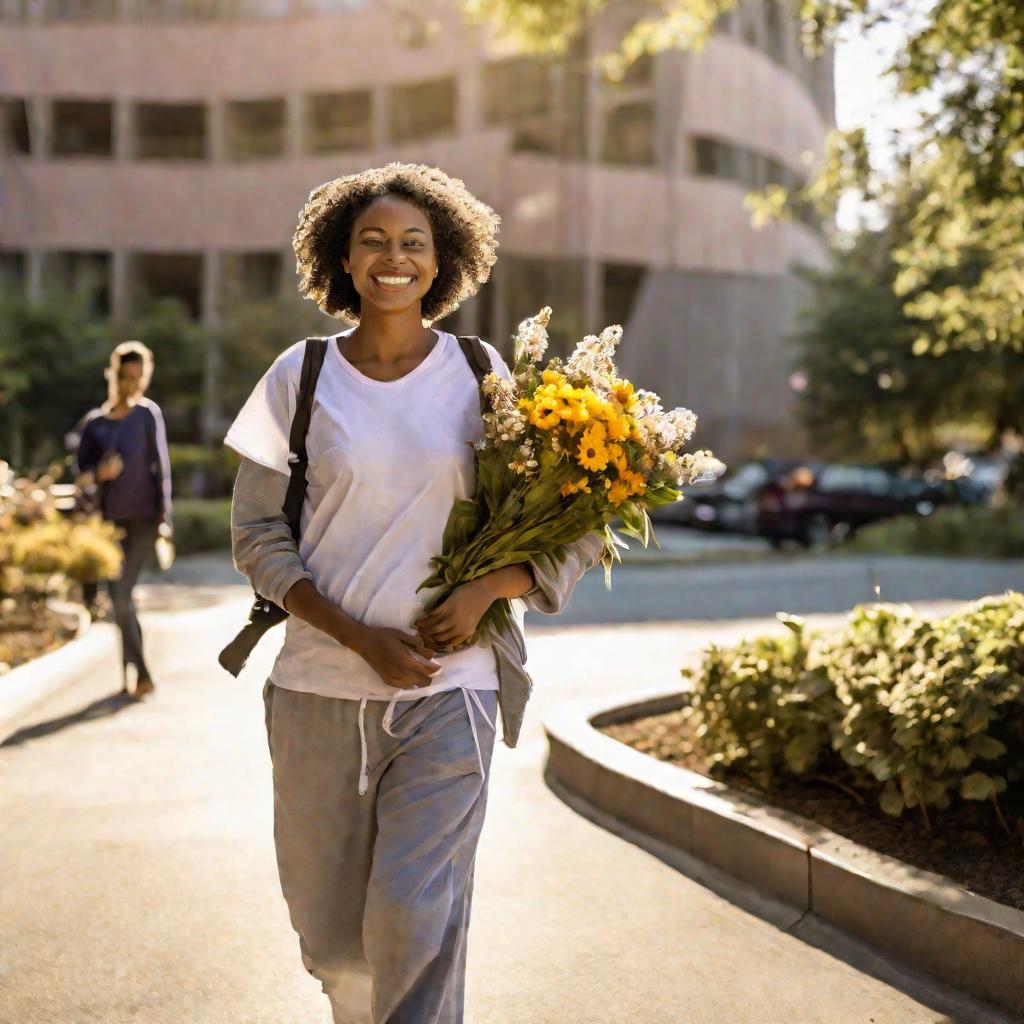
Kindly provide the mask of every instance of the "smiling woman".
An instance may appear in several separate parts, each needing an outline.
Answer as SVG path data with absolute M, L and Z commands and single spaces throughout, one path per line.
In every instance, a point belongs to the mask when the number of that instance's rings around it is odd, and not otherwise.
M 234 561 L 260 594 L 288 612 L 286 636 L 264 691 L 275 800 L 275 840 L 282 885 L 307 968 L 322 982 L 337 1021 L 461 1024 L 473 863 L 486 807 L 489 768 L 500 710 L 505 745 L 515 747 L 531 683 L 523 665 L 522 608 L 558 612 L 581 574 L 595 562 L 600 545 L 567 546 L 559 561 L 512 563 L 462 584 L 425 616 L 430 593 L 418 590 L 443 539 L 453 505 L 476 492 L 475 444 L 484 437 L 479 382 L 489 370 L 507 378 L 510 371 L 492 345 L 430 328 L 487 280 L 495 258 L 498 215 L 438 168 L 398 163 L 327 182 L 311 192 L 294 237 L 301 291 L 328 313 L 357 323 L 327 340 L 305 437 L 308 468 L 297 540 L 284 509 L 292 471 L 291 424 L 296 415 L 307 345 L 293 344 L 270 366 L 230 428 L 225 442 L 243 456 L 231 505 Z M 494 600 L 523 598 L 507 634 L 468 644 Z

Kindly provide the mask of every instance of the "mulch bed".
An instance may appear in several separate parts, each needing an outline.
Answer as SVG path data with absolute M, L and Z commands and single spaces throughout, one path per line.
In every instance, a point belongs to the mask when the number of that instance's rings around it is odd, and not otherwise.
M 26 608 L 18 606 L 14 608 L 5 608 L 0 616 L 0 675 L 17 666 L 58 648 L 74 637 L 75 633 L 63 627 L 61 618 L 44 606 Z
M 769 792 L 762 789 L 747 778 L 733 774 L 720 778 L 727 784 L 818 823 L 851 840 L 916 867 L 944 875 L 970 891 L 1024 911 L 1024 797 L 1018 795 L 1015 803 L 1000 795 L 1001 810 L 1015 838 L 1011 840 L 1000 827 L 991 803 L 955 801 L 947 811 L 930 810 L 931 832 L 926 829 L 919 808 L 907 812 L 899 819 L 886 816 L 878 806 L 876 794 L 862 793 L 863 804 L 837 786 L 836 781 L 843 783 L 843 764 L 833 764 L 832 783 L 827 769 L 813 780 L 792 778 L 781 782 Z M 605 726 L 601 731 L 639 751 L 708 776 L 707 761 L 680 711 Z

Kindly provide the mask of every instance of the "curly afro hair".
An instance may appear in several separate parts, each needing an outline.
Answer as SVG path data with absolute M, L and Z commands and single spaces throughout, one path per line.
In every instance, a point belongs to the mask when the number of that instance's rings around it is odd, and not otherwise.
M 337 178 L 314 189 L 302 211 L 293 239 L 300 293 L 314 300 L 326 314 L 359 322 L 361 300 L 351 278 L 341 267 L 342 256 L 348 256 L 352 226 L 357 216 L 376 198 L 392 194 L 410 200 L 422 209 L 430 221 L 440 271 L 422 300 L 422 319 L 432 323 L 451 313 L 488 278 L 496 257 L 499 216 L 467 190 L 463 181 L 427 165 L 393 162 L 381 167 Z

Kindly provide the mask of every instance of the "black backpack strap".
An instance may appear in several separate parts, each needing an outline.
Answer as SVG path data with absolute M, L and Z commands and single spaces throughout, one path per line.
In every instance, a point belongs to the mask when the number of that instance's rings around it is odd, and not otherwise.
M 299 541 L 301 512 L 306 490 L 306 471 L 308 460 L 306 443 L 316 386 L 327 350 L 328 338 L 310 338 L 306 339 L 296 407 L 290 427 L 288 461 L 291 468 L 291 475 L 283 507 L 295 540 Z
M 311 338 L 306 340 L 296 406 L 290 427 L 288 460 L 291 473 L 283 508 L 297 544 L 299 539 L 301 512 L 306 490 L 306 471 L 308 460 L 306 443 L 316 386 L 330 339 Z M 219 654 L 218 660 L 222 667 L 235 676 L 239 674 L 253 648 L 267 630 L 287 618 L 288 613 L 277 605 L 255 592 L 254 601 L 247 623 L 236 636 Z
M 492 364 L 480 338 L 476 336 L 458 336 L 458 341 L 465 357 L 474 373 L 479 388 L 485 376 L 492 371 Z M 486 397 L 481 389 L 480 396 L 482 413 L 488 411 L 489 407 Z

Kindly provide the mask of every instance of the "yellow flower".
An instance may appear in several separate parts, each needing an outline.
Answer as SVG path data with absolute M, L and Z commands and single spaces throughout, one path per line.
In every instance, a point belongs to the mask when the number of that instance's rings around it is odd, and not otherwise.
M 630 495 L 635 495 L 642 494 L 646 488 L 644 477 L 637 473 L 627 470 L 627 472 L 621 475 L 621 480 L 627 487 Z
M 563 420 L 574 423 L 583 423 L 589 421 L 590 417 L 586 404 L 578 394 L 572 393 L 575 389 L 569 389 L 570 393 L 566 394 L 560 393 L 559 397 L 561 400 L 560 413 Z
M 607 435 L 610 440 L 617 441 L 625 440 L 629 437 L 632 424 L 630 418 L 625 415 L 611 416 L 606 422 L 607 428 Z
M 553 369 L 545 369 L 542 373 L 542 379 L 545 385 L 552 385 L 550 384 L 560 385 L 565 383 L 565 379 L 564 375 Z
M 586 469 L 596 471 L 601 471 L 605 469 L 608 463 L 608 452 L 603 442 L 603 436 L 595 431 L 592 425 L 583 434 L 579 443 L 577 458 L 578 463 Z
M 531 423 L 540 429 L 547 430 L 554 428 L 560 421 L 560 417 L 557 411 L 555 400 L 549 397 L 543 397 L 535 402 L 529 417 Z
M 629 491 L 621 481 L 616 481 L 610 488 L 608 492 L 609 501 L 614 505 L 619 505 L 629 497 Z
M 620 379 L 616 378 L 613 382 L 612 387 L 612 391 L 615 397 L 624 407 L 627 407 L 632 403 L 634 392 L 632 384 L 627 380 Z
M 585 475 L 574 481 L 569 481 L 562 486 L 560 493 L 563 497 L 567 497 L 579 492 L 587 493 L 591 493 L 591 489 L 589 485 L 589 478 Z

